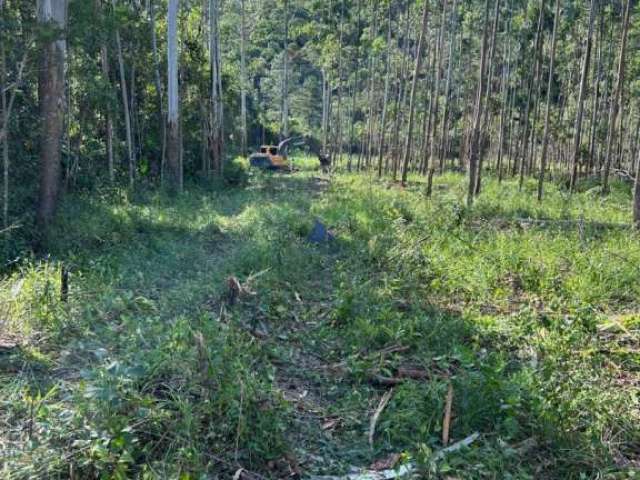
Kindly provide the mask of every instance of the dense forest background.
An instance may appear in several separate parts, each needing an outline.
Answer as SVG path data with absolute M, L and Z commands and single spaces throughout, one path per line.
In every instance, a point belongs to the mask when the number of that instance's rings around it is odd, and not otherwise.
M 8 230 L 19 225 L 21 232 L 4 232 L 4 254 L 9 256 L 43 236 L 64 191 L 98 192 L 117 185 L 133 189 L 166 186 L 180 191 L 184 179 L 218 177 L 235 156 L 245 155 L 258 145 L 292 136 L 305 136 L 304 150 L 328 153 L 339 167 L 389 174 L 405 183 L 411 171 L 431 177 L 452 168 L 469 172 L 469 204 L 480 191 L 482 173 L 490 169 L 499 177 L 539 177 L 538 199 L 543 197 L 543 183 L 547 175 L 565 179 L 571 189 L 579 177 L 596 175 L 605 195 L 611 175 L 633 180 L 638 166 L 640 122 L 637 6 L 630 0 L 490 0 L 384 0 L 275 0 L 129 1 L 43 0 L 39 2 L 4 0 L 0 3 L 0 136 L 3 164 L 1 224 Z

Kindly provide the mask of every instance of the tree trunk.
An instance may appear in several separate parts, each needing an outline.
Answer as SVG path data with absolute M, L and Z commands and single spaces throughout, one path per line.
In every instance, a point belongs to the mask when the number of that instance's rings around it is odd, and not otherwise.
M 66 103 L 64 99 L 65 75 L 66 39 L 49 35 L 41 46 L 42 58 L 39 80 L 39 97 L 42 126 L 40 145 L 40 183 L 37 219 L 41 232 L 45 234 L 54 216 L 59 196 L 61 165 L 61 147 L 60 143 L 63 131 L 64 121 L 64 110 Z M 38 20 L 43 25 L 55 27 L 59 31 L 66 30 L 67 10 L 67 0 L 42 0 L 39 5 Z
M 571 169 L 570 186 L 570 193 L 573 193 L 575 187 L 580 153 L 582 129 L 582 124 L 584 112 L 584 102 L 586 94 L 589 68 L 592 46 L 592 38 L 596 4 L 596 0 L 591 0 L 590 4 L 589 25 L 585 51 L 583 61 L 577 109 L 575 123 L 575 127 L 573 147 L 573 153 Z
M 636 165 L 634 186 L 633 207 L 633 218 L 636 228 L 640 229 L 640 149 L 636 161 Z
M 548 77 L 546 106 L 544 127 L 542 151 L 537 194 L 538 201 L 542 201 L 543 193 L 544 179 L 546 171 L 547 156 L 549 139 L 549 125 L 551 105 L 551 101 L 556 49 L 557 37 L 557 32 L 560 18 L 560 0 L 556 0 L 553 29 L 549 71 Z
M 625 70 L 625 55 L 629 26 L 630 8 L 631 0 L 627 0 L 626 3 L 622 31 L 622 36 L 619 54 L 619 59 L 616 84 L 614 98 L 611 104 L 609 116 L 609 121 L 606 153 L 602 187 L 602 193 L 607 194 L 609 190 L 609 178 L 612 156 L 612 147 L 616 131 L 616 124 L 620 107 Z
M 284 6 L 285 10 L 284 15 L 284 33 L 283 56 L 283 67 L 282 90 L 282 117 L 281 136 L 283 140 L 289 137 L 289 61 L 288 54 L 289 32 L 289 0 L 284 0 Z
M 480 134 L 482 113 L 482 102 L 486 83 L 485 70 L 488 29 L 489 0 L 486 0 L 485 5 L 483 35 L 480 55 L 481 57 L 480 63 L 478 84 L 476 96 L 476 104 L 474 114 L 474 120 L 471 133 L 470 144 L 469 167 L 469 179 L 467 199 L 467 204 L 470 208 L 473 204 L 473 201 L 476 189 L 476 180 L 478 163 Z
M 180 122 L 179 113 L 178 59 L 177 30 L 177 18 L 179 5 L 179 0 L 169 0 L 167 21 L 168 23 L 167 45 L 168 75 L 168 99 L 167 130 L 167 165 L 169 185 L 172 192 L 180 192 L 181 178 L 181 163 L 180 159 L 181 151 L 179 126 Z
M 125 70 L 120 33 L 118 29 L 116 29 L 116 42 L 118 58 L 122 102 L 123 106 L 125 125 L 128 156 L 129 185 L 132 189 L 134 185 L 135 167 L 135 163 L 131 125 L 131 118 L 129 104 Z M 116 7 L 116 0 L 113 0 L 113 6 Z
M 246 56 L 246 41 L 245 8 L 245 0 L 241 0 L 241 23 L 240 42 L 241 64 L 241 78 L 240 80 L 241 86 L 241 153 L 244 157 L 248 152 L 247 125 L 247 91 L 246 93 L 247 85 Z
M 423 9 L 421 26 L 415 65 L 412 83 L 409 107 L 409 115 L 405 145 L 403 157 L 402 180 L 402 184 L 405 185 L 407 180 L 409 165 L 409 161 L 411 153 L 411 145 L 413 134 L 415 107 L 418 79 L 421 69 L 424 46 L 424 38 L 426 33 L 428 18 L 428 6 L 429 2 L 425 1 Z
M 113 149 L 113 121 L 110 106 L 105 109 L 106 133 L 105 141 L 106 145 L 108 166 L 109 179 L 112 184 L 115 180 L 114 158 Z M 109 66 L 107 46 L 106 44 L 101 46 L 101 67 L 105 82 L 110 83 Z
M 385 83 L 382 108 L 379 143 L 378 148 L 378 177 L 382 177 L 383 165 L 383 156 L 386 127 L 387 105 L 389 94 L 391 71 L 390 72 L 391 62 L 391 32 L 392 28 L 391 15 L 391 4 L 388 5 L 387 20 L 387 43 L 385 69 Z
M 155 4 L 151 3 L 149 7 L 150 19 L 150 24 L 152 39 L 152 49 L 154 65 L 154 80 L 156 92 L 156 97 L 158 112 L 158 123 L 160 127 L 161 143 L 161 151 L 160 164 L 155 160 L 152 162 L 151 169 L 152 176 L 160 175 L 162 183 L 166 158 L 167 127 L 163 96 L 163 87 L 160 72 L 160 63 L 158 50 L 155 17 Z

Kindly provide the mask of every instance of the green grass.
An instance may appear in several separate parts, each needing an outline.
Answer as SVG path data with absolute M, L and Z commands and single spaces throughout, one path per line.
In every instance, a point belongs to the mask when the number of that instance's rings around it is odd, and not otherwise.
M 61 212 L 49 259 L 25 260 L 0 282 L 0 313 L 5 329 L 22 346 L 0 353 L 0 473 L 8 479 L 45 478 L 229 478 L 240 466 L 269 478 L 283 478 L 298 468 L 305 474 L 340 474 L 396 451 L 417 462 L 425 478 L 631 478 L 640 465 L 640 237 L 630 229 L 599 224 L 631 223 L 629 187 L 618 183 L 604 200 L 595 189 L 584 188 L 571 198 L 556 185 L 547 185 L 545 202 L 535 202 L 533 180 L 519 193 L 516 182 L 488 180 L 472 211 L 464 207 L 465 178 L 452 173 L 435 179 L 433 198 L 425 199 L 418 177 L 405 189 L 367 175 L 334 174 L 330 183 L 305 167 L 295 175 L 254 175 L 245 188 L 215 188 L 193 185 L 178 199 L 148 192 L 132 197 L 113 191 L 101 197 L 69 197 Z M 435 461 L 432 453 L 440 449 L 444 402 L 449 383 L 454 390 L 452 440 L 477 432 L 482 436 L 471 448 Z M 399 383 L 380 418 L 372 449 L 366 441 L 370 418 L 386 388 L 375 381 L 409 367 L 426 373 L 426 378 Z M 330 226 L 338 239 L 329 246 L 314 246 L 304 240 L 316 217 Z M 248 289 L 236 305 L 227 305 L 227 277 L 236 276 Z M 63 304 L 58 296 L 61 263 L 72 269 L 70 302 Z M 404 347 L 394 353 L 383 353 L 390 346 Z

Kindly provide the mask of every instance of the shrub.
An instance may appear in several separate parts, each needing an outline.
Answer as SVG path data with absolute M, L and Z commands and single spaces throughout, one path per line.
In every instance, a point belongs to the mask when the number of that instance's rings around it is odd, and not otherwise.
M 241 157 L 237 157 L 231 161 L 226 163 L 223 170 L 223 179 L 226 184 L 232 186 L 245 186 L 248 182 L 248 166 L 246 160 Z

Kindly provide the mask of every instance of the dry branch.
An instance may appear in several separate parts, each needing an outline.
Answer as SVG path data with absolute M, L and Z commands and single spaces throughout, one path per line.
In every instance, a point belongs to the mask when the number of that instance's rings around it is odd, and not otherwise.
M 393 394 L 393 389 L 390 389 L 383 395 L 376 410 L 371 418 L 368 436 L 369 443 L 372 448 L 377 423 L 382 412 L 390 400 Z

